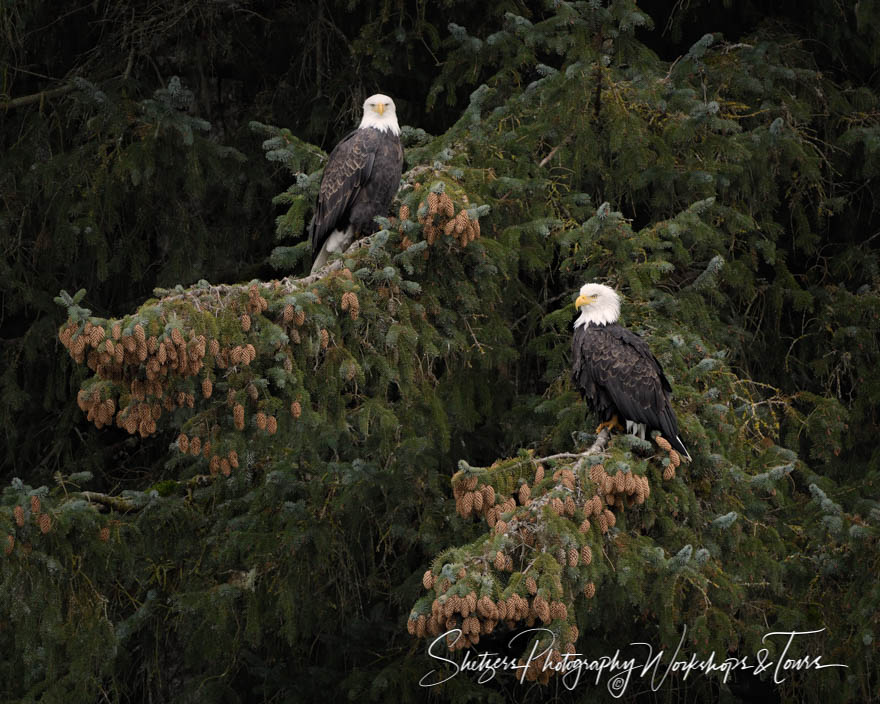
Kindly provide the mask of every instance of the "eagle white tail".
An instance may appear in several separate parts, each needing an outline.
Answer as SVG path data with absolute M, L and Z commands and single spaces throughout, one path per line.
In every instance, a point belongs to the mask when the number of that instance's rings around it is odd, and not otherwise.
M 310 273 L 314 274 L 326 265 L 330 253 L 337 252 L 344 252 L 354 240 L 354 229 L 350 225 L 345 231 L 335 230 L 328 236 L 314 260 Z

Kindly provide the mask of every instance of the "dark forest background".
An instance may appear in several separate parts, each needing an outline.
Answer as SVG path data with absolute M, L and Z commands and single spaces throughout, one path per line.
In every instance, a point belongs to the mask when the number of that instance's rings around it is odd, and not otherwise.
M 594 423 L 567 379 L 573 297 L 586 280 L 609 282 L 624 295 L 624 323 L 646 337 L 674 381 L 676 407 L 694 462 L 669 474 L 670 460 L 625 439 L 613 439 L 605 468 L 650 478 L 651 495 L 643 505 L 615 509 L 617 527 L 585 534 L 548 518 L 545 537 L 554 557 L 536 584 L 569 610 L 554 621 L 582 652 L 604 653 L 637 639 L 673 647 L 685 624 L 695 652 L 754 654 L 768 630 L 824 630 L 803 647 L 849 669 L 800 672 L 775 685 L 766 678 L 701 679 L 626 692 L 632 701 L 878 701 L 880 426 L 880 206 L 880 3 L 831 1 L 532 1 L 101 2 L 0 1 L 0 399 L 0 542 L 0 697 L 5 701 L 313 701 L 320 696 L 409 701 L 586 701 L 606 694 L 599 686 L 519 683 L 500 677 L 482 686 L 466 674 L 426 691 L 417 682 L 434 665 L 406 624 L 430 613 L 440 583 L 491 598 L 527 593 L 521 565 L 472 568 L 487 556 L 513 552 L 505 537 L 463 511 L 449 478 L 477 476 L 502 501 L 554 490 L 536 479 L 532 459 L 566 453 L 546 469 L 578 469 L 572 458 L 592 443 Z M 377 91 L 394 97 L 407 153 L 403 188 L 378 241 L 345 261 L 348 279 L 273 286 L 306 273 L 303 236 L 327 151 L 359 121 L 362 100 Z M 137 392 L 76 359 L 71 343 L 88 325 L 113 342 L 204 338 L 254 348 L 257 360 L 233 375 L 210 365 L 173 386 L 182 401 L 144 432 L 127 431 L 117 413 L 135 406 Z M 479 240 L 456 242 L 425 231 L 428 193 L 443 193 L 480 225 Z M 180 452 L 180 434 L 236 454 L 229 480 L 218 474 L 209 451 Z M 592 545 L 593 566 L 571 564 L 567 550 Z M 198 303 L 208 290 L 223 300 L 209 316 Z M 242 428 L 223 402 L 247 409 Z M 113 402 L 106 421 L 95 424 L 98 404 Z

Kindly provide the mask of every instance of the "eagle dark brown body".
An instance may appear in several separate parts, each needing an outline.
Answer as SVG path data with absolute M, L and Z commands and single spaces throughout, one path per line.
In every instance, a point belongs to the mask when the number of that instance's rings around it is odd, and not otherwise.
M 309 228 L 309 238 L 314 259 L 313 272 L 325 265 L 330 252 L 343 251 L 357 237 L 370 234 L 377 228 L 374 219 L 377 215 L 387 215 L 393 199 L 398 189 L 402 172 L 403 154 L 393 103 L 385 96 L 372 96 L 364 105 L 365 117 L 360 126 L 340 141 L 330 154 L 322 179 L 314 215 Z M 390 108 L 377 111 L 370 101 L 379 98 L 387 100 Z M 394 122 L 383 123 L 390 117 Z
M 612 289 L 598 284 L 589 284 L 584 286 L 576 304 L 582 313 L 575 326 L 572 342 L 572 380 L 588 404 L 599 416 L 602 424 L 611 425 L 616 418 L 618 422 L 627 421 L 627 425 L 642 424 L 645 430 L 658 430 L 683 457 L 690 457 L 680 437 L 678 423 L 670 404 L 671 386 L 658 361 L 645 341 L 636 334 L 618 324 L 619 300 Z

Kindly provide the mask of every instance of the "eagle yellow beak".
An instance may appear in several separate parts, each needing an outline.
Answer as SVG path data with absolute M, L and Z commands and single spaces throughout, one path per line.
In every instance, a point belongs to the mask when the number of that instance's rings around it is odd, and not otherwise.
M 576 299 L 575 304 L 576 309 L 580 309 L 582 306 L 590 304 L 595 300 L 595 297 L 583 295 L 581 295 Z
M 383 115 L 383 114 L 385 110 L 385 104 L 380 103 L 376 105 L 375 110 L 380 114 L 378 115 Z

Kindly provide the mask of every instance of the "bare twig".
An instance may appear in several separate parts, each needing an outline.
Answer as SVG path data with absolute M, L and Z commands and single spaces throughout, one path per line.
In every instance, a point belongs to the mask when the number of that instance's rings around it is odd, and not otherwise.
M 571 140 L 572 136 L 571 133 L 564 138 L 562 142 L 553 148 L 539 163 L 539 168 L 543 168 L 553 157 L 560 148 L 565 145 Z
M 46 99 L 63 95 L 75 89 L 74 84 L 69 84 L 57 88 L 11 99 L 0 103 L 0 109 L 6 110 L 24 106 L 33 103 L 42 101 Z
M 88 491 L 78 492 L 78 496 L 92 503 L 98 503 L 114 510 L 124 512 L 135 511 L 140 508 L 134 505 L 131 501 L 122 497 L 113 496 L 97 492 Z

